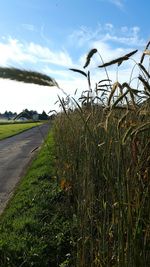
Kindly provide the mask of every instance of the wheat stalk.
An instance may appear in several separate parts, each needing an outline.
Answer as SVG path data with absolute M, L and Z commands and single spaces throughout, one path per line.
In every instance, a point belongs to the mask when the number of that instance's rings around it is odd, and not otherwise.
M 31 83 L 46 86 L 54 86 L 59 87 L 57 82 L 52 78 L 47 75 L 37 72 L 33 71 L 23 70 L 15 68 L 1 67 L 0 68 L 0 77 L 4 79 L 9 79 L 17 81 L 27 83 Z

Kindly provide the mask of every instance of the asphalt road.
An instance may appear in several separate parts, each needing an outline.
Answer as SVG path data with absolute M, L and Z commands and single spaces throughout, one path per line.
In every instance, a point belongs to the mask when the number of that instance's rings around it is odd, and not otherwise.
M 39 147 L 44 142 L 44 138 L 47 134 L 49 129 L 49 124 L 46 124 L 33 128 L 15 136 L 5 139 L 0 141 L 0 215 L 5 207 L 13 192 L 15 187 L 22 176 L 25 172 L 28 166 Z

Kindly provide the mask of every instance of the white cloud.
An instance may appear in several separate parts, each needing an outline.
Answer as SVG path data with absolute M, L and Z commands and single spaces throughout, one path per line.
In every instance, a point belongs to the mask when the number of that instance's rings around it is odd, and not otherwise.
M 86 78 L 78 73 L 72 72 L 67 69 L 71 67 L 81 69 L 85 62 L 86 55 L 90 49 L 97 48 L 103 58 L 104 62 L 111 60 L 130 52 L 137 48 L 144 50 L 145 42 L 140 36 L 140 28 L 136 26 L 130 28 L 124 25 L 120 28 L 116 28 L 112 23 L 109 22 L 104 25 L 98 25 L 96 29 L 86 27 L 82 27 L 78 30 L 74 31 L 69 37 L 69 44 L 67 44 L 72 50 L 72 58 L 70 55 L 65 49 L 54 51 L 47 46 L 43 46 L 33 42 L 25 43 L 11 37 L 8 38 L 4 37 L 0 40 L 0 65 L 9 66 L 21 65 L 21 67 L 31 65 L 36 70 L 42 71 L 55 78 L 59 85 L 68 94 L 73 95 L 76 88 L 78 88 L 78 95 L 79 97 L 82 91 L 88 89 L 88 84 Z M 40 86 L 18 83 L 10 81 L 1 81 L 0 82 L 0 112 L 2 109 L 9 109 L 13 111 L 22 111 L 23 108 L 36 109 L 41 112 L 44 108 L 47 112 L 51 109 L 55 108 L 54 104 L 58 98 L 57 95 L 62 95 L 61 90 Z M 94 88 L 96 82 L 106 78 L 106 74 L 103 69 L 99 69 L 96 67 L 102 63 L 97 53 L 92 58 L 89 68 L 91 73 L 92 84 Z M 119 68 L 119 78 L 122 82 L 129 81 L 132 68 L 134 64 L 130 59 Z M 116 80 L 117 66 L 113 66 L 108 69 L 110 78 L 115 82 Z M 80 54 L 75 55 L 78 60 L 74 60 L 74 44 Z M 134 57 L 138 60 L 138 54 Z M 138 70 L 134 74 L 136 77 Z
M 97 39 L 100 34 L 102 30 L 101 25 L 97 25 L 99 26 L 94 30 L 93 29 L 88 27 L 82 26 L 77 30 L 73 31 L 68 38 L 71 45 L 77 44 L 76 45 L 76 46 L 80 46 L 81 47 L 85 45 L 86 44 L 87 44 L 92 40 L 93 40 Z
M 136 46 L 141 47 L 145 45 L 145 40 L 142 40 L 144 39 L 140 37 L 140 28 L 136 26 L 130 28 L 126 26 L 125 25 L 120 28 L 115 28 L 113 24 L 109 23 L 107 23 L 103 25 L 99 24 L 96 28 L 96 29 L 85 27 L 81 27 L 70 35 L 69 38 L 70 43 L 74 44 L 75 43 L 80 47 L 85 46 L 87 43 L 90 44 L 95 41 L 110 42 L 110 41 L 118 45 L 122 44 L 126 46 Z
M 45 62 L 50 63 L 61 66 L 67 66 L 72 65 L 72 61 L 70 56 L 69 56 L 68 52 L 64 50 L 55 52 L 50 50 L 48 47 L 44 47 L 39 45 L 32 42 L 33 43 L 30 43 L 27 49 L 27 51 L 30 55 L 34 56 L 37 62 Z
M 24 45 L 16 39 L 9 37 L 7 41 L 6 39 L 5 42 L 0 42 L 0 65 L 4 65 L 16 63 L 20 64 L 23 62 L 34 62 L 34 59 L 32 55 L 27 53 L 26 54 L 26 49 Z
M 71 57 L 67 50 L 63 49 L 54 51 L 47 46 L 43 46 L 33 42 L 22 42 L 18 40 L 11 37 L 7 38 L 7 39 L 3 37 L 0 42 L 0 65 L 6 66 L 7 65 L 11 66 L 18 65 L 22 66 L 29 64 L 38 67 L 39 65 L 45 68 L 50 64 L 52 65 L 51 69 L 58 68 L 63 68 L 76 67 L 83 62 L 83 51 L 87 51 L 92 48 L 99 48 L 101 54 L 105 57 L 111 53 L 112 57 L 116 56 L 118 53 L 132 49 L 144 47 L 146 42 L 140 37 L 140 28 L 136 26 L 130 28 L 124 25 L 120 28 L 115 28 L 112 23 L 109 22 L 104 25 L 99 24 L 96 29 L 86 27 L 82 27 L 72 33 L 69 37 L 69 41 L 72 49 L 76 43 L 76 48 L 79 47 L 81 51 L 81 57 L 78 61 L 74 62 L 73 58 L 74 54 Z M 61 77 L 63 74 L 61 72 Z
M 75 31 L 71 36 L 72 42 L 78 44 L 80 49 L 84 49 L 84 53 L 82 53 L 78 61 L 78 67 L 80 70 L 84 66 L 87 54 L 92 48 L 96 48 L 100 54 L 104 62 L 109 61 L 124 55 L 138 48 L 140 50 L 137 54 L 135 54 L 134 58 L 138 63 L 140 55 L 140 51 L 143 50 L 145 46 L 145 42 L 140 36 L 140 28 L 136 26 L 130 28 L 126 26 L 122 26 L 121 28 L 115 28 L 113 24 L 109 23 L 104 24 L 106 25 L 99 25 L 95 30 L 81 27 L 79 31 Z M 93 81 L 97 82 L 104 77 L 106 78 L 106 73 L 101 69 L 97 70 L 97 66 L 102 64 L 101 58 L 97 52 L 92 58 L 90 64 L 88 68 L 92 73 Z M 123 81 L 128 81 L 130 78 L 130 74 L 133 67 L 135 63 L 133 60 L 128 60 L 122 64 L 119 68 L 119 78 Z M 114 82 L 116 78 L 117 65 L 112 65 L 114 66 L 108 68 L 109 74 Z M 137 76 L 136 72 L 134 75 Z M 78 77 L 76 73 L 77 79 Z M 85 51 L 86 46 L 86 53 Z
M 78 44 L 79 50 L 83 49 L 84 53 L 82 53 L 78 61 L 79 69 L 82 69 L 82 66 L 84 66 L 87 53 L 93 48 L 96 48 L 102 57 L 104 62 L 109 61 L 124 55 L 138 48 L 139 52 L 133 56 L 134 60 L 138 63 L 140 58 L 143 48 L 144 49 L 146 43 L 144 39 L 141 38 L 140 28 L 136 26 L 128 28 L 125 24 L 121 28 L 117 28 L 111 23 L 107 23 L 104 25 L 99 25 L 95 30 L 90 28 L 81 27 L 78 31 L 73 32 L 70 37 L 72 42 Z M 118 76 L 120 82 L 130 81 L 130 76 L 132 72 L 132 68 L 133 68 L 136 62 L 131 59 L 126 61 L 117 69 L 117 65 L 113 65 L 112 67 L 107 68 L 109 77 L 114 82 L 116 81 Z M 105 71 L 96 67 L 102 64 L 101 58 L 97 52 L 92 58 L 90 64 L 87 69 L 91 70 L 92 82 L 94 87 L 94 83 L 106 78 L 107 78 Z M 132 77 L 137 77 L 140 70 L 136 67 L 134 70 Z M 79 74 L 76 74 L 77 80 L 79 76 L 80 78 Z M 84 51 L 86 47 L 86 52 Z
M 10 37 L 6 40 L 2 40 L 0 43 L 0 65 L 20 64 L 20 65 L 27 62 L 28 63 L 50 63 L 55 65 L 64 66 L 68 66 L 72 65 L 72 61 L 68 53 L 64 50 L 56 51 L 52 51 L 50 48 L 42 46 L 38 44 L 32 43 L 34 42 L 26 43 L 20 42 L 20 41 L 11 37 Z
M 59 76 L 58 83 L 61 82 L 60 86 L 64 85 L 65 78 L 67 81 L 67 70 L 65 73 L 64 67 L 68 68 L 73 65 L 72 60 L 66 50 L 52 51 L 50 48 L 39 45 L 32 42 L 28 43 L 24 43 L 16 39 L 10 37 L 8 38 L 2 38 L 0 42 L 0 65 L 5 66 L 16 66 L 20 65 L 22 69 L 22 67 L 32 65 L 32 69 L 39 71 L 41 69 L 48 74 L 56 74 Z M 57 96 L 58 94 L 62 95 L 62 91 L 55 87 L 53 88 L 46 87 L 30 84 L 26 84 L 20 83 L 13 81 L 0 79 L 0 111 L 3 112 L 7 109 L 14 111 L 21 112 L 25 108 L 38 110 L 40 113 L 44 108 L 47 112 L 51 109 L 55 108 L 54 104 L 58 98 Z M 51 63 L 51 70 L 47 68 Z M 60 68 L 62 67 L 62 70 L 57 70 L 57 67 Z M 66 93 L 67 93 L 68 88 L 67 86 Z M 36 69 L 35 66 L 35 62 L 36 64 Z M 69 77 L 69 70 L 68 75 Z
M 103 41 L 112 41 L 116 43 L 126 45 L 131 47 L 136 46 L 136 47 L 139 46 L 137 47 L 143 46 L 145 45 L 145 41 L 141 39 L 139 39 L 137 34 L 133 32 L 133 34 L 126 36 L 128 35 L 124 36 L 120 35 L 121 36 L 117 35 L 113 35 L 109 33 L 108 33 L 103 37 Z

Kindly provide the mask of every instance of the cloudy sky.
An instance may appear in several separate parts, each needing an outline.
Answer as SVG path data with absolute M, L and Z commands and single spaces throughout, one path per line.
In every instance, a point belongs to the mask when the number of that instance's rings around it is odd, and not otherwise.
M 68 94 L 73 95 L 75 90 L 78 89 L 78 96 L 87 86 L 87 81 L 77 73 L 70 71 L 69 68 L 78 68 L 83 69 L 86 56 L 90 49 L 97 48 L 103 58 L 104 62 L 138 49 L 138 53 L 134 56 L 137 62 L 141 52 L 150 38 L 149 20 L 150 0 L 46 0 L 6 0 L 1 2 L 0 15 L 0 66 L 14 67 L 41 72 L 55 78 L 59 85 Z M 26 108 L 36 110 L 40 112 L 57 108 L 54 104 L 58 100 L 58 95 L 62 96 L 61 90 L 56 88 L 31 85 L 4 80 L 0 79 L 0 113 L 8 110 L 20 112 Z M 100 57 L 95 53 L 89 68 L 91 72 L 93 85 L 98 81 L 104 77 L 105 73 L 96 66 L 101 64 Z M 122 66 L 119 73 L 121 81 L 129 79 L 133 63 L 132 59 Z M 110 77 L 115 81 L 116 77 L 116 67 L 108 69 Z

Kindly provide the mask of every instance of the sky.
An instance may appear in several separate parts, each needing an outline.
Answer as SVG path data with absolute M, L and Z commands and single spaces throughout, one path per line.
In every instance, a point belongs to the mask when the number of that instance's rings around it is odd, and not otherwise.
M 134 60 L 138 61 L 142 52 L 150 38 L 149 18 L 150 0 L 46 0 L 1 0 L 0 17 L 0 66 L 7 67 L 15 67 L 44 73 L 55 79 L 59 85 L 60 89 L 53 87 L 41 86 L 0 79 L 0 113 L 7 111 L 20 112 L 24 109 L 35 110 L 39 112 L 53 110 L 58 108 L 58 96 L 63 97 L 63 90 L 67 94 L 73 96 L 76 89 L 78 98 L 82 91 L 87 89 L 87 82 L 85 77 L 68 69 L 75 68 L 83 70 L 87 54 L 91 49 L 96 48 L 102 57 L 104 62 L 111 60 L 137 49 L 138 53 L 135 55 Z M 90 70 L 92 79 L 92 86 L 101 79 L 106 78 L 103 70 L 96 68 L 102 63 L 99 55 L 95 54 L 92 59 L 90 65 L 86 70 Z M 130 60 L 123 65 L 119 71 L 119 77 L 121 81 L 125 81 L 129 80 L 134 61 Z M 109 68 L 108 71 L 111 79 L 115 82 L 116 76 L 116 68 L 114 65 L 113 68 Z

